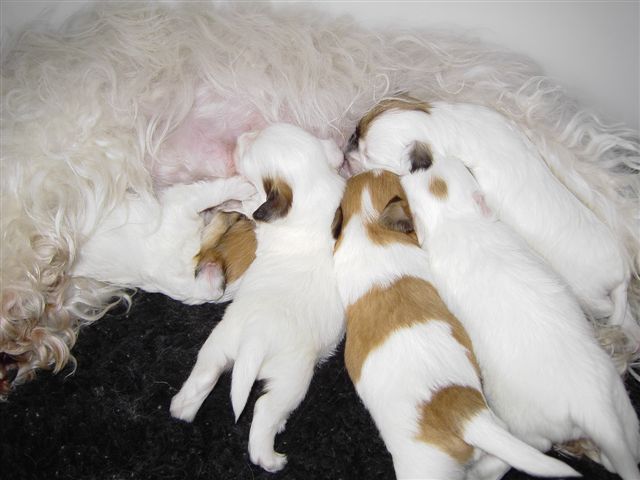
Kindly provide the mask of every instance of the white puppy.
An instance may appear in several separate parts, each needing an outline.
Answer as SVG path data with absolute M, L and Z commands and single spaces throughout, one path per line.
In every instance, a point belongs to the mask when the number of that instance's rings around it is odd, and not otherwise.
M 578 302 L 563 280 L 508 226 L 496 220 L 486 205 L 473 176 L 459 160 L 434 155 L 433 164 L 427 169 L 420 168 L 401 180 L 411 207 L 418 239 L 428 253 L 434 282 L 451 311 L 459 318 L 469 333 L 482 371 L 484 391 L 490 406 L 515 435 L 541 450 L 549 449 L 552 444 L 588 437 L 600 448 L 603 465 L 628 480 L 640 478 L 637 463 L 640 458 L 640 444 L 638 420 L 623 384 L 610 359 L 597 343 L 591 325 L 587 322 Z M 479 471 L 503 468 L 492 458 L 477 467 Z
M 487 204 L 553 266 L 570 285 L 579 298 L 584 309 L 596 319 L 608 319 L 609 324 L 620 325 L 639 343 L 640 327 L 633 317 L 627 299 L 631 262 L 626 258 L 621 244 L 609 227 L 605 224 L 553 175 L 535 146 L 513 122 L 491 109 L 475 105 L 436 102 L 430 105 L 407 99 L 384 101 L 362 118 L 357 130 L 359 154 L 350 155 L 354 170 L 384 168 L 400 175 L 409 173 L 412 161 L 427 165 L 432 153 L 460 158 L 472 171 L 485 194 Z
M 397 478 L 463 479 L 466 465 L 487 452 L 498 456 L 514 466 L 531 474 L 545 476 L 578 476 L 575 471 L 561 462 L 546 456 L 508 433 L 488 408 L 482 393 L 478 367 L 468 335 L 458 320 L 448 311 L 431 282 L 427 254 L 420 248 L 412 228 L 410 214 L 399 178 L 392 173 L 381 170 L 359 174 L 348 181 L 334 232 L 337 238 L 334 258 L 339 290 L 346 308 L 347 331 L 345 353 L 346 367 L 359 395 L 370 412 L 393 459 Z
M 188 304 L 195 304 L 222 300 L 225 282 L 222 270 L 209 268 L 206 275 L 195 276 L 197 261 L 196 256 L 201 246 L 201 236 L 204 226 L 202 211 L 233 200 L 241 201 L 250 199 L 255 192 L 251 184 L 239 177 L 225 178 L 185 185 L 179 184 L 168 188 L 162 192 L 159 201 L 152 198 L 129 194 L 127 202 L 112 210 L 88 237 L 71 271 L 71 275 L 88 277 L 122 286 L 135 287 L 151 292 L 159 292 Z
M 286 457 L 274 451 L 274 437 L 283 427 L 289 415 L 305 397 L 316 363 L 332 354 L 344 331 L 344 314 L 333 272 L 331 223 L 344 189 L 344 181 L 336 171 L 343 161 L 343 155 L 333 142 L 319 140 L 297 127 L 285 124 L 275 124 L 258 133 L 248 133 L 239 138 L 237 150 L 237 167 L 240 173 L 253 183 L 267 199 L 255 212 L 257 246 L 256 257 L 245 273 L 233 302 L 200 351 L 191 375 L 170 404 L 173 417 L 191 421 L 223 371 L 234 363 L 231 390 L 232 405 L 237 420 L 243 409 L 255 378 L 267 380 L 266 392 L 256 402 L 249 440 L 250 460 L 271 472 L 279 471 L 286 464 Z

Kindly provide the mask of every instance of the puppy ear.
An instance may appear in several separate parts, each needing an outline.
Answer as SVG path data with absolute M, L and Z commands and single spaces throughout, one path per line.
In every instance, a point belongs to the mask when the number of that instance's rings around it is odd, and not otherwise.
M 396 196 L 389 201 L 389 202 L 382 212 L 379 221 L 382 226 L 388 229 L 402 233 L 410 233 L 414 231 L 413 221 L 407 212 L 408 208 L 407 201 Z
M 433 158 L 430 147 L 427 143 L 416 141 L 413 146 L 409 153 L 409 157 L 411 162 L 411 166 L 410 171 L 412 173 L 418 170 L 422 169 L 426 170 L 426 169 L 430 168 L 433 162 Z
M 280 179 L 272 179 L 268 178 L 263 181 L 264 188 L 267 195 L 267 200 L 254 211 L 252 217 L 257 221 L 269 222 L 286 216 L 292 205 L 293 196 L 291 187 L 287 183 Z
M 333 219 L 331 228 L 332 230 L 332 235 L 335 241 L 340 235 L 342 230 L 343 218 L 343 211 L 340 205 L 336 211 Z
M 345 157 L 342 151 L 333 140 L 328 139 L 326 140 L 321 140 L 322 145 L 328 162 L 330 166 L 336 170 L 341 167 L 344 162 Z

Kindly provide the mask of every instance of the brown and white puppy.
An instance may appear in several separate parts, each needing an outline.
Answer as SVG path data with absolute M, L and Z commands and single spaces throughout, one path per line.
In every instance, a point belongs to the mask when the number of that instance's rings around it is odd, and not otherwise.
M 201 349 L 191 375 L 170 404 L 173 417 L 191 421 L 223 371 L 234 365 L 231 389 L 231 402 L 237 420 L 243 410 L 255 379 L 266 380 L 266 393 L 256 401 L 249 438 L 249 452 L 251 461 L 272 472 L 283 469 L 287 457 L 274 451 L 274 436 L 283 429 L 288 417 L 304 398 L 317 363 L 332 354 L 344 331 L 344 314 L 334 277 L 331 225 L 344 188 L 344 181 L 337 172 L 344 156 L 333 142 L 319 140 L 300 128 L 285 124 L 274 124 L 262 131 L 243 135 L 237 143 L 237 168 L 258 190 L 264 203 L 253 212 L 257 245 L 254 259 L 244 274 L 232 303 Z
M 334 234 L 337 238 L 334 257 L 338 287 L 346 308 L 347 331 L 345 353 L 346 367 L 360 397 L 371 414 L 392 457 L 397 478 L 462 479 L 468 466 L 487 452 L 528 473 L 544 476 L 576 476 L 576 471 L 559 461 L 548 457 L 509 434 L 488 408 L 481 390 L 479 372 L 470 339 L 460 322 L 450 313 L 432 284 L 427 254 L 420 247 L 413 229 L 409 210 L 399 178 L 390 172 L 379 170 L 360 174 L 349 179 L 334 226 Z M 488 475 L 473 478 L 492 478 Z
M 195 258 L 196 264 L 195 277 L 204 276 L 211 278 L 222 278 L 223 283 L 222 287 L 224 292 L 217 302 L 231 301 L 245 272 L 254 259 L 257 246 L 254 222 L 238 212 L 226 212 L 220 211 L 215 213 L 211 220 L 203 231 L 201 248 Z

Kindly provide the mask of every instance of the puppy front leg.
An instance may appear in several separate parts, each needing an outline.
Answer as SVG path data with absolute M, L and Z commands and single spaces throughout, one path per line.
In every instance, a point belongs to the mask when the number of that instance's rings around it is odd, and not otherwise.
M 305 396 L 312 378 L 315 365 L 315 361 L 302 361 L 298 358 L 279 363 L 279 367 L 286 366 L 270 377 L 267 387 L 268 392 L 264 394 L 256 401 L 249 439 L 249 452 L 251 461 L 272 473 L 281 470 L 286 464 L 287 460 L 286 456 L 274 451 L 274 443 L 275 435 L 281 431 L 287 419 L 291 413 L 301 402 Z
M 202 211 L 222 204 L 229 201 L 236 201 L 241 202 L 250 199 L 256 192 L 255 188 L 247 181 L 241 177 L 236 176 L 229 178 L 222 178 L 188 184 L 180 184 L 174 185 L 165 190 L 162 195 L 162 204 L 176 206 L 186 209 L 190 212 L 197 213 Z

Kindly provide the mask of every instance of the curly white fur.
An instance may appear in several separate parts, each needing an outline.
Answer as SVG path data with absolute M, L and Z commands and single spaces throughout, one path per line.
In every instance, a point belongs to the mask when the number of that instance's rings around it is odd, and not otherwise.
M 344 146 L 358 119 L 384 96 L 405 90 L 424 100 L 462 101 L 490 106 L 514 119 L 553 163 L 556 174 L 614 228 L 632 256 L 637 259 L 637 202 L 639 187 L 639 150 L 637 136 L 624 128 L 601 125 L 596 116 L 583 111 L 556 83 L 543 77 L 539 68 L 526 58 L 468 38 L 433 31 L 375 32 L 360 28 L 353 19 L 324 16 L 308 7 L 272 11 L 265 5 L 214 6 L 201 3 L 176 5 L 107 3 L 94 5 L 72 17 L 60 30 L 27 30 L 3 48 L 1 141 L 2 215 L 0 350 L 21 359 L 17 382 L 24 381 L 36 367 L 61 369 L 69 359 L 79 325 L 99 318 L 115 301 L 128 298 L 126 291 L 97 281 L 68 275 L 88 234 L 132 191 L 144 197 L 167 185 L 230 175 L 235 170 L 230 154 L 238 134 L 273 121 L 288 121 Z M 96 210 L 86 211 L 89 197 Z M 637 310 L 637 284 L 632 300 Z

